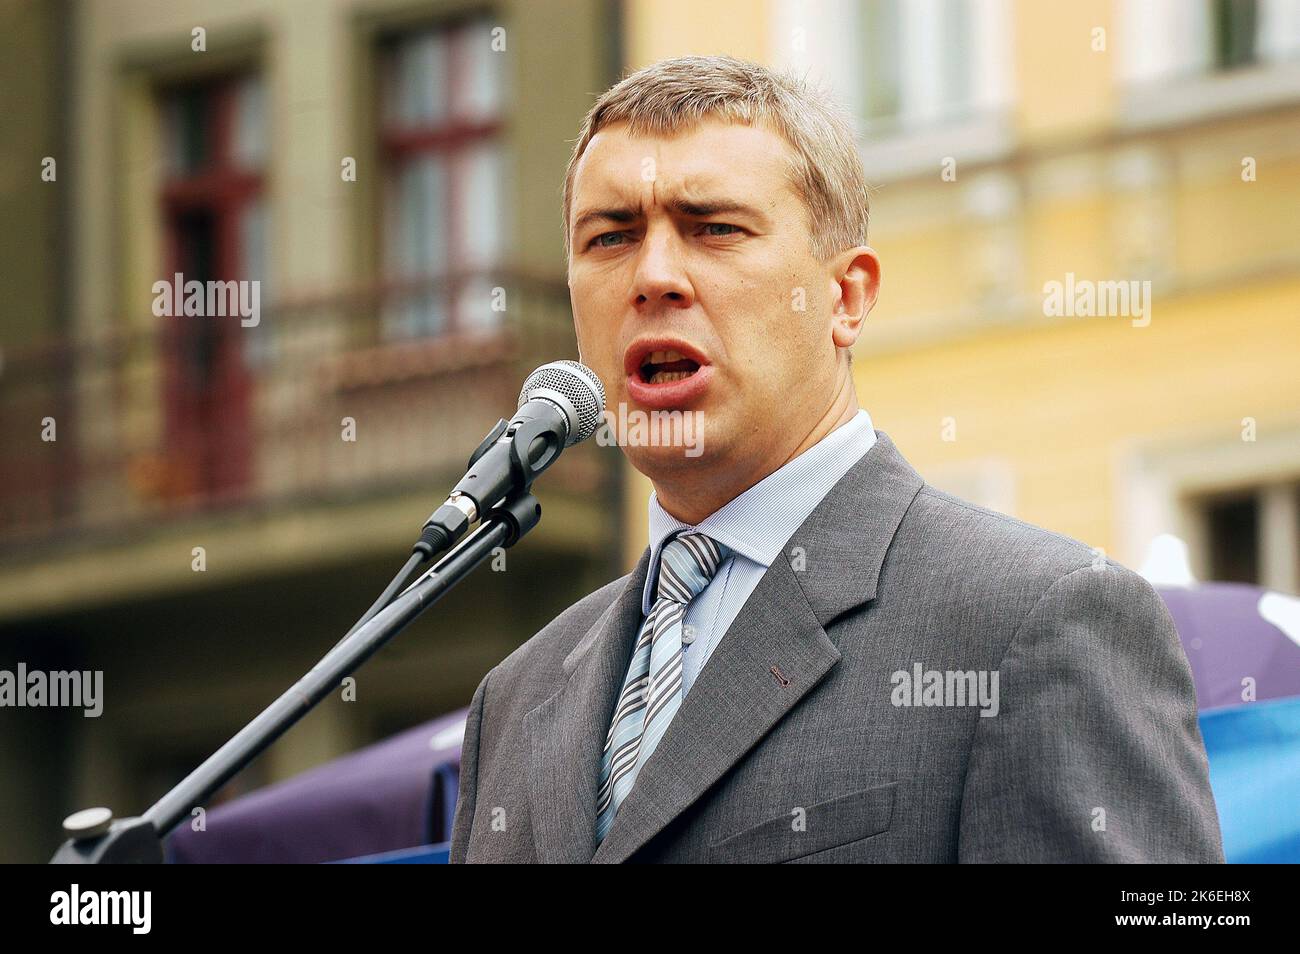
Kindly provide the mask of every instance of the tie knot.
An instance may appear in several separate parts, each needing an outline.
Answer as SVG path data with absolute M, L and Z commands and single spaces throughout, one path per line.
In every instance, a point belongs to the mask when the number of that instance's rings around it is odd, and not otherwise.
M 731 553 L 731 549 L 703 534 L 691 532 L 679 535 L 668 542 L 661 550 L 657 594 L 659 599 L 667 599 L 686 605 L 707 586 L 721 564 Z

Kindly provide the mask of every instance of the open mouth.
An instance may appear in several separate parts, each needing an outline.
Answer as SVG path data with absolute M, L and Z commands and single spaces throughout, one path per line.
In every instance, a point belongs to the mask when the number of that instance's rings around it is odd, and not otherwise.
M 682 355 L 674 350 L 659 350 L 648 353 L 643 359 L 639 371 L 640 379 L 647 384 L 666 384 L 687 378 L 695 374 L 700 368 L 699 363 Z

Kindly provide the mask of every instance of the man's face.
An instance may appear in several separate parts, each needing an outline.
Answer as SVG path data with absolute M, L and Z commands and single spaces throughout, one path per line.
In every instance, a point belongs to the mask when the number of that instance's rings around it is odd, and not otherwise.
M 665 410 L 693 411 L 704 429 L 700 449 L 692 456 L 680 446 L 623 446 L 631 463 L 653 480 L 704 465 L 767 471 L 780 465 L 825 414 L 837 387 L 837 347 L 832 335 L 833 309 L 841 294 L 834 270 L 844 262 L 819 263 L 812 254 L 806 209 L 786 179 L 791 148 L 779 134 L 766 128 L 706 120 L 693 129 L 666 138 L 632 136 L 624 122 L 601 129 L 590 141 L 576 169 L 572 192 L 569 284 L 581 359 L 603 379 L 612 416 L 624 404 L 629 417 Z M 674 350 L 687 361 L 665 362 Z M 648 357 L 660 364 L 642 367 Z

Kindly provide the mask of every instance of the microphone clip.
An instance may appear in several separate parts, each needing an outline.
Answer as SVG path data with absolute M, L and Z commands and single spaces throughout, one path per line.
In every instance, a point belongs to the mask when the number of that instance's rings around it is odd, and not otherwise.
M 507 419 L 500 419 L 497 423 L 473 452 L 469 458 L 466 469 L 470 469 L 506 431 L 509 425 Z

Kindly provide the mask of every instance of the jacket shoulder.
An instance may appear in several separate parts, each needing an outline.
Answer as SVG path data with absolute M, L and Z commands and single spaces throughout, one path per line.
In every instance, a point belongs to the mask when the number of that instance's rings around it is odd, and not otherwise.
M 946 527 L 960 545 L 981 549 L 1019 546 L 1033 552 L 1034 556 L 1063 561 L 1064 566 L 1077 565 L 1080 559 L 1090 561 L 1100 552 L 1085 542 L 968 501 L 926 483 L 919 492 L 907 516 L 910 520 Z
M 926 484 L 918 493 L 899 528 L 895 543 L 904 562 L 943 568 L 960 579 L 966 592 L 984 590 L 1015 596 L 1011 601 L 1027 611 L 1053 584 L 1081 568 L 1106 566 L 1138 580 L 1137 574 L 1105 555 L 1104 551 L 1079 540 L 975 504 Z

